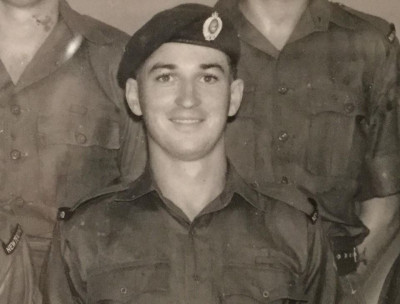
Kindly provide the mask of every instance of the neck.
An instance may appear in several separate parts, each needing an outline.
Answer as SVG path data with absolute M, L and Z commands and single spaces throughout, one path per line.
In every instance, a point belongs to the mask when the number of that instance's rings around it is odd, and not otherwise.
M 172 157 L 157 147 L 154 147 L 149 141 L 149 159 L 154 179 L 163 195 L 170 200 L 184 212 L 191 221 L 213 200 L 222 192 L 225 185 L 226 177 L 227 164 L 223 140 L 210 154 L 201 159 L 192 161 L 183 161 Z
M 53 29 L 58 20 L 58 0 L 42 0 L 28 6 L 18 6 L 6 3 L 0 0 L 0 58 L 14 83 L 18 81 L 24 70 Z
M 293 31 L 303 13 L 307 7 L 309 0 L 240 0 L 239 5 L 240 9 L 246 18 L 266 37 L 277 47 L 281 49 L 284 45 Z
M 51 30 L 57 22 L 58 16 L 58 0 L 42 0 L 30 5 L 24 6 L 17 6 L 0 1 L 0 34 L 4 36 L 5 35 L 12 36 L 16 39 L 22 37 L 26 38 L 33 34 L 41 34 L 50 32 Z

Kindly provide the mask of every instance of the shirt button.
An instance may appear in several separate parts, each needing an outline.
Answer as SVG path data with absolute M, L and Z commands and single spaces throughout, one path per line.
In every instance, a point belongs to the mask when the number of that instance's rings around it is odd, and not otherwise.
M 121 294 L 126 294 L 127 292 L 127 288 L 123 287 L 120 289 Z
M 87 142 L 87 138 L 84 134 L 80 133 L 79 133 L 77 134 L 76 135 L 76 140 L 78 144 L 85 144 Z
M 10 153 L 10 158 L 13 160 L 19 160 L 21 157 L 21 152 L 18 150 L 12 150 Z
M 284 86 L 283 86 L 279 88 L 278 91 L 280 94 L 284 95 L 288 92 L 288 88 Z
M 265 298 L 269 298 L 270 294 L 269 291 L 265 290 L 264 289 L 262 296 Z
M 289 182 L 288 178 L 286 176 L 282 176 L 281 180 L 281 184 L 288 184 Z
M 289 136 L 287 132 L 281 132 L 278 138 L 278 140 L 282 142 L 286 142 L 288 140 Z
M 20 106 L 16 105 L 12 105 L 10 108 L 11 113 L 17 116 L 18 115 L 21 113 L 21 109 Z
M 355 108 L 354 104 L 350 103 L 346 103 L 348 104 L 345 104 L 345 112 L 349 114 L 353 112 Z
M 19 207 L 22 207 L 24 205 L 24 201 L 23 198 L 19 197 L 18 196 L 15 200 L 15 204 Z

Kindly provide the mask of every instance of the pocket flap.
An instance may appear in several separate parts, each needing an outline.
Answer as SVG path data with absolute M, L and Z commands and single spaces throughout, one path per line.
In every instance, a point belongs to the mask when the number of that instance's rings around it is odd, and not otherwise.
M 99 146 L 110 149 L 119 149 L 120 145 L 120 127 L 118 122 L 108 119 L 108 115 L 100 110 L 96 111 L 91 110 L 83 111 L 82 107 L 78 111 L 76 107 L 64 113 L 64 115 L 44 116 L 45 115 L 39 116 L 38 123 L 38 129 L 39 133 L 45 142 L 43 144 L 65 144 L 83 146 Z
M 106 300 L 118 301 L 115 303 L 125 303 L 144 293 L 165 292 L 169 290 L 169 276 L 170 270 L 169 263 L 165 262 L 155 262 L 151 263 L 138 263 L 132 264 L 122 267 L 115 268 L 105 271 L 93 271 L 88 280 L 88 294 L 90 299 L 95 303 Z

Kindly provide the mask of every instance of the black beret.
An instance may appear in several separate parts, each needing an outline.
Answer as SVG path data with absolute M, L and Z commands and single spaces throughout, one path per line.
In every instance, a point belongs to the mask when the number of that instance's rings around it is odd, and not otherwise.
M 164 11 L 157 14 L 139 29 L 131 38 L 126 45 L 125 50 L 119 66 L 117 77 L 119 85 L 124 88 L 127 80 L 130 78 L 136 78 L 136 74 L 138 70 L 148 57 L 163 44 L 167 42 L 178 42 L 205 46 L 220 50 L 229 56 L 232 66 L 236 67 L 238 61 L 240 56 L 240 44 L 237 33 L 232 23 L 228 18 L 218 13 L 214 8 L 199 4 L 183 4 Z

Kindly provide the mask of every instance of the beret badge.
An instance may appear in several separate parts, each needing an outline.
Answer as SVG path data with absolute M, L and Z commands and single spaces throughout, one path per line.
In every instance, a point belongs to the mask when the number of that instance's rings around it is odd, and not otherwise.
M 205 40 L 210 41 L 212 41 L 216 39 L 220 33 L 222 29 L 223 25 L 223 23 L 217 12 L 215 12 L 204 22 L 203 27 L 203 33 Z

